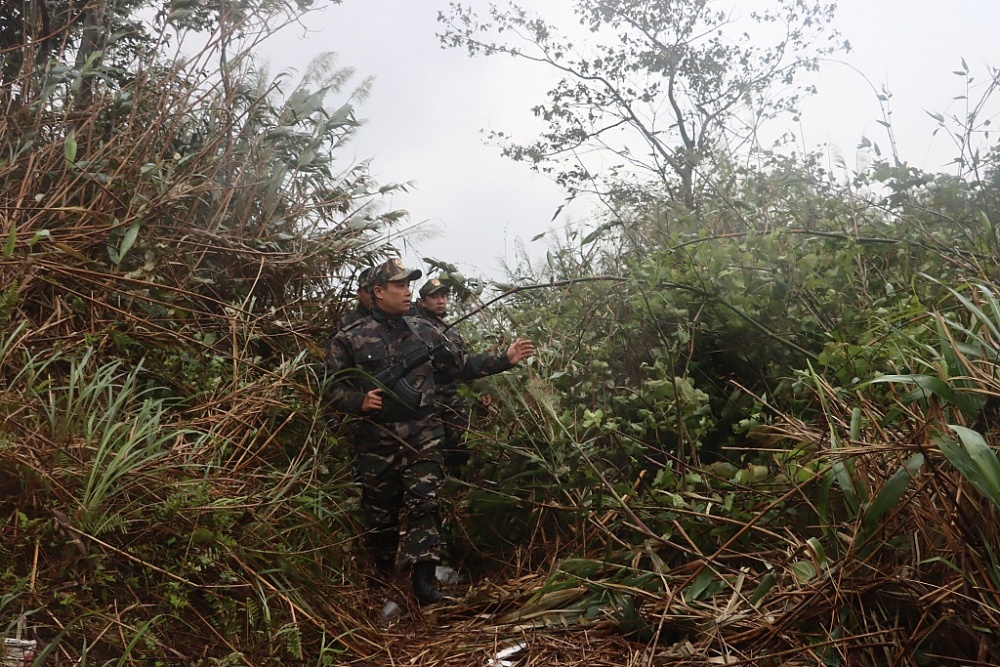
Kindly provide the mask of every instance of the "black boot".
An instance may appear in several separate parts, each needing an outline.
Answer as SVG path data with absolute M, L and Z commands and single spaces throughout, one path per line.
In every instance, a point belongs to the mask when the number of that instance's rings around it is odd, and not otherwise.
M 412 569 L 412 580 L 413 590 L 418 600 L 422 604 L 431 604 L 440 601 L 443 596 L 442 592 L 437 588 L 437 583 L 435 575 L 436 562 L 432 561 L 424 561 L 413 564 Z
M 381 590 L 386 588 L 392 583 L 395 568 L 395 564 L 394 560 L 386 559 L 375 559 L 373 564 L 374 568 L 368 579 L 369 588 L 373 590 Z

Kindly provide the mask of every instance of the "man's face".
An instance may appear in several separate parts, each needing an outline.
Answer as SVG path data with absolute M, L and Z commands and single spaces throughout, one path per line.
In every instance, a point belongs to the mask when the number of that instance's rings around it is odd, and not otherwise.
M 367 309 L 371 309 L 372 301 L 371 292 L 366 288 L 359 288 L 356 293 L 357 299 L 360 305 Z
M 446 312 L 448 303 L 448 292 L 441 290 L 421 299 L 420 303 L 422 307 L 440 317 L 443 317 Z
M 403 315 L 409 310 L 411 297 L 410 281 L 405 280 L 390 281 L 382 285 L 375 285 L 374 291 L 375 304 L 389 315 Z

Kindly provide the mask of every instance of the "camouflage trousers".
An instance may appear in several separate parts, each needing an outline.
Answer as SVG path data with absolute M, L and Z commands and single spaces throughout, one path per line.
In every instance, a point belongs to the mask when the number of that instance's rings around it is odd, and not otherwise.
M 355 461 L 356 475 L 362 486 L 361 506 L 366 529 L 366 545 L 377 564 L 385 566 L 394 562 L 402 542 L 402 565 L 431 560 L 440 560 L 442 546 L 439 492 L 444 478 L 441 445 L 444 435 L 442 426 L 430 417 L 416 421 L 385 424 L 371 424 L 357 441 L 359 445 Z M 405 531 L 400 522 L 405 514 Z
M 438 416 L 444 429 L 442 452 L 446 471 L 456 477 L 469 460 L 469 451 L 465 444 L 465 437 L 471 425 L 471 415 L 468 407 L 464 399 L 457 395 L 437 404 Z

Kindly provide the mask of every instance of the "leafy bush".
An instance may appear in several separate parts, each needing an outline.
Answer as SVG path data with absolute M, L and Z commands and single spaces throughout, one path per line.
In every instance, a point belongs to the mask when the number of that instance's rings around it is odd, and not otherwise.
M 270 22 L 299 12 L 292 3 L 248 3 L 220 20 L 217 10 L 173 6 L 150 18 L 133 3 L 90 3 L 84 8 L 49 2 L 53 50 L 31 50 L 32 38 L 0 19 L 4 51 L 21 57 L 3 61 L 0 148 L 5 241 L 0 269 L 0 372 L 4 377 L 0 493 L 6 546 L 0 564 L 9 613 L 29 619 L 32 634 L 67 660 L 229 660 L 235 655 L 327 662 L 350 642 L 332 639 L 353 628 L 354 607 L 343 591 L 354 576 L 351 556 L 353 488 L 339 441 L 321 402 L 320 343 L 353 296 L 348 286 L 357 264 L 392 253 L 383 236 L 404 214 L 383 208 L 382 197 L 397 188 L 374 183 L 365 163 L 348 163 L 339 152 L 359 126 L 353 107 L 367 92 L 366 82 L 349 92 L 350 75 L 329 54 L 316 60 L 299 83 L 282 74 L 272 80 L 253 60 L 249 44 L 268 35 Z M 167 46 L 181 32 L 205 51 L 166 58 Z

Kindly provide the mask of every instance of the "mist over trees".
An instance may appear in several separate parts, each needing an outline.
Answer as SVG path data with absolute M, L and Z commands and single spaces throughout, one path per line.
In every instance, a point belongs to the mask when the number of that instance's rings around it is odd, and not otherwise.
M 253 58 L 254 47 L 313 3 L 35 2 L 5 5 L 0 13 L 0 216 L 0 349 L 4 418 L 0 435 L 1 617 L 7 634 L 38 641 L 39 663 L 334 664 L 363 661 L 447 665 L 491 660 L 502 645 L 533 664 L 921 664 L 985 661 L 998 652 L 1000 462 L 994 446 L 1000 351 L 1000 290 L 997 286 L 998 160 L 990 125 L 998 71 L 955 73 L 969 106 L 960 114 L 930 113 L 955 143 L 955 170 L 946 174 L 917 170 L 896 149 L 888 113 L 886 149 L 865 140 L 866 163 L 834 173 L 821 159 L 760 144 L 761 124 L 794 115 L 822 58 L 844 50 L 832 3 L 781 0 L 750 11 L 715 2 L 575 2 L 589 45 L 515 5 L 496 6 L 484 17 L 457 3 L 442 10 L 442 43 L 477 56 L 516 55 L 560 73 L 560 80 L 533 111 L 547 126 L 539 137 L 493 136 L 505 155 L 555 178 L 571 197 L 593 196 L 603 205 L 597 226 L 568 229 L 539 260 L 524 255 L 508 276 L 508 296 L 461 325 L 473 348 L 501 345 L 514 330 L 539 346 L 527 369 L 490 380 L 469 441 L 472 463 L 448 488 L 448 563 L 465 578 L 446 587 L 453 600 L 423 612 L 403 595 L 404 616 L 392 627 L 381 626 L 356 545 L 357 491 L 351 477 L 351 423 L 324 403 L 322 347 L 351 302 L 357 270 L 393 254 L 404 215 L 386 203 L 402 185 L 376 183 L 366 162 L 346 157 L 370 84 L 331 54 L 319 55 L 301 77 L 269 73 Z M 458 314 L 481 305 L 450 265 L 436 261 L 435 274 L 455 282 Z

